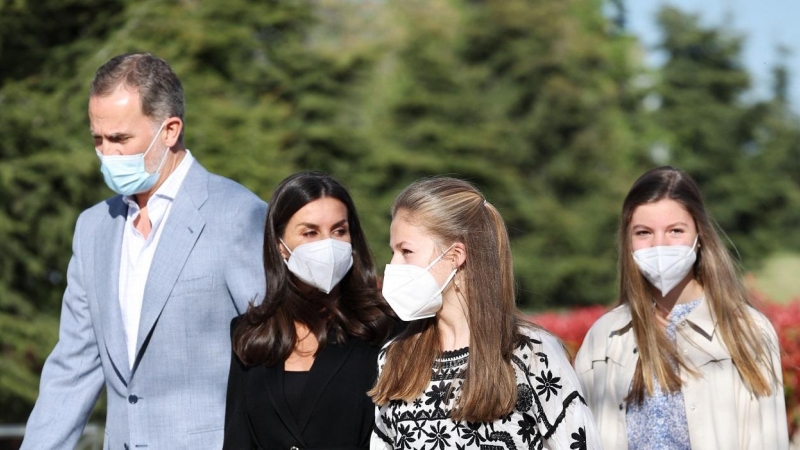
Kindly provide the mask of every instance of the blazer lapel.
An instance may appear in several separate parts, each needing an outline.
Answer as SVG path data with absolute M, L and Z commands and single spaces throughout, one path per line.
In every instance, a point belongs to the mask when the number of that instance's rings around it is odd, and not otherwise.
M 101 325 L 107 353 L 119 376 L 126 385 L 130 377 L 130 368 L 127 351 L 124 328 L 119 301 L 119 274 L 122 242 L 127 213 L 127 206 L 119 195 L 107 200 L 110 220 L 106 226 L 108 230 L 103 230 L 95 234 L 94 271 L 93 275 L 101 319 Z
M 263 386 L 276 410 L 281 420 L 286 428 L 303 448 L 307 446 L 302 435 L 301 428 L 298 427 L 298 423 L 292 415 L 285 398 L 284 393 L 284 369 L 282 364 L 271 367 L 262 367 L 265 373 Z
M 144 294 L 136 348 L 136 361 L 133 369 L 134 373 L 142 355 L 143 349 L 156 322 L 161 313 L 178 278 L 190 254 L 206 223 L 198 210 L 208 197 L 208 173 L 195 160 L 190 168 L 175 199 L 161 235 L 151 266 Z
M 354 340 L 350 340 L 346 345 L 335 345 L 329 344 L 317 355 L 310 371 L 304 394 L 303 404 L 301 406 L 297 423 L 301 431 L 305 431 L 320 396 L 336 373 L 338 372 L 353 349 Z

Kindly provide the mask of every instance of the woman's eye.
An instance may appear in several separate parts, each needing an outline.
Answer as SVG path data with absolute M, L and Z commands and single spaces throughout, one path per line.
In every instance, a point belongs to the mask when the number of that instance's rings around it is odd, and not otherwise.
M 308 230 L 310 231 L 305 231 L 303 234 L 304 237 L 312 237 L 316 235 L 316 231 L 312 230 Z
M 340 229 L 334 230 L 333 234 L 337 236 L 345 236 L 350 232 L 346 229 L 342 228 Z
M 402 249 L 401 252 L 402 255 L 408 255 L 412 253 L 410 250 L 406 249 Z

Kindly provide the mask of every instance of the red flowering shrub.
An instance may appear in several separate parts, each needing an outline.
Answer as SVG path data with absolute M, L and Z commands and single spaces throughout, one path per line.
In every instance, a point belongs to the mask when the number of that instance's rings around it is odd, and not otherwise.
M 596 305 L 587 307 L 577 308 L 565 313 L 557 312 L 546 312 L 533 315 L 529 317 L 529 320 L 543 327 L 562 340 L 570 352 L 571 356 L 574 357 L 590 327 L 601 316 L 609 309 L 604 306 Z
M 790 436 L 794 436 L 800 426 L 800 297 L 787 304 L 778 304 L 767 300 L 759 292 L 751 292 L 751 302 L 770 319 L 778 335 L 782 353 L 782 365 L 785 397 Z M 580 307 L 567 312 L 551 312 L 539 313 L 529 316 L 529 320 L 545 328 L 561 339 L 574 357 L 590 327 L 609 308 L 602 306 Z

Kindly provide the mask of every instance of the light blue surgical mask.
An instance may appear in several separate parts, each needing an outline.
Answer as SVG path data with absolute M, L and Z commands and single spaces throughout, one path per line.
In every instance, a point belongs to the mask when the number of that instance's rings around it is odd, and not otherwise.
M 95 149 L 101 162 L 101 169 L 105 182 L 110 189 L 119 194 L 129 196 L 147 191 L 155 185 L 159 178 L 161 170 L 169 150 L 166 151 L 155 173 L 148 173 L 145 164 L 145 156 L 151 150 L 166 122 L 164 122 L 156 133 L 145 153 L 130 155 L 103 155 L 99 150 Z

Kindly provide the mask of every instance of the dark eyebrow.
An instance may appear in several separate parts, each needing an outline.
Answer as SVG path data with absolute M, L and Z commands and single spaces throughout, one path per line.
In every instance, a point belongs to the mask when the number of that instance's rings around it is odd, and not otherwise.
M 103 137 L 111 141 L 117 141 L 125 139 L 129 139 L 133 137 L 133 135 L 129 133 L 123 132 L 112 133 L 108 135 L 102 135 L 91 130 L 90 131 L 93 138 Z
M 305 227 L 314 229 L 318 229 L 321 227 L 317 224 L 307 222 L 297 223 L 296 228 L 303 227 Z M 342 219 L 342 220 L 334 224 L 333 224 L 331 228 L 336 228 L 347 224 L 348 223 L 348 219 Z
M 305 227 L 315 229 L 319 229 L 319 226 L 315 224 L 311 223 L 303 222 L 298 224 L 297 224 L 295 228 Z
M 134 135 L 127 133 L 121 132 L 119 133 L 113 133 L 107 136 L 108 140 L 114 141 L 126 139 L 130 138 Z

